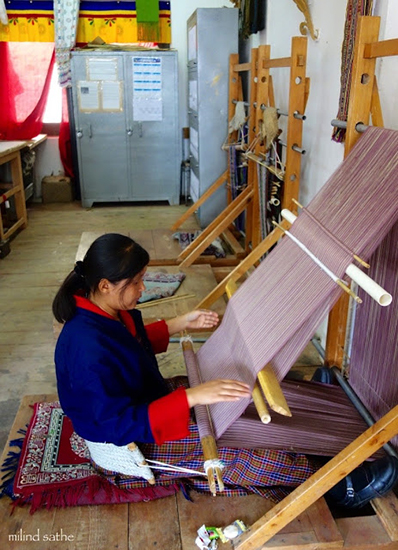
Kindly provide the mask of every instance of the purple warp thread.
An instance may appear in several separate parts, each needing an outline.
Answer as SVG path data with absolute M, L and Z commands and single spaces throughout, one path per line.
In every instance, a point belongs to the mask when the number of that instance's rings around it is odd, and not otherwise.
M 196 354 L 203 381 L 219 378 L 229 378 L 241 380 L 253 387 L 258 372 L 270 362 L 279 380 L 283 379 L 340 295 L 342 291 L 294 242 L 285 238 L 272 251 L 232 297 L 220 326 Z M 349 251 L 353 250 L 365 260 L 372 254 L 398 219 L 398 132 L 371 126 L 361 137 L 356 145 L 306 209 L 337 238 L 332 240 L 326 233 L 319 231 L 318 224 L 305 215 L 299 216 L 290 231 L 302 242 L 337 276 L 343 277 L 346 269 L 353 259 Z M 218 403 L 210 406 L 216 440 L 243 414 L 251 400 L 247 399 L 236 402 Z

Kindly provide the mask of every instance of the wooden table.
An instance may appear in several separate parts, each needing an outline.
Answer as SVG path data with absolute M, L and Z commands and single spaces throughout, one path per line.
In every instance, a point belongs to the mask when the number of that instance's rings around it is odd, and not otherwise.
M 14 197 L 17 220 L 9 227 L 5 229 L 3 223 L 3 215 L 0 216 L 0 257 L 4 257 L 9 251 L 7 243 L 8 238 L 18 230 L 26 228 L 27 224 L 27 215 L 21 162 L 20 151 L 30 144 L 26 141 L 0 141 L 0 166 L 9 162 L 11 173 L 11 182 L 0 182 L 0 206 L 4 203 L 7 205 L 10 198 Z M 1 250 L 3 249 L 4 251 L 3 256 Z

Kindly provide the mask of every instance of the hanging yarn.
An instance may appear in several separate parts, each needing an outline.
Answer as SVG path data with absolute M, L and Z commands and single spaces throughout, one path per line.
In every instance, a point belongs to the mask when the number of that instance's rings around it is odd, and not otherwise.
M 243 127 L 246 121 L 246 116 L 245 105 L 243 101 L 237 101 L 235 108 L 235 112 L 233 117 L 229 122 L 229 134 L 239 130 Z
M 281 131 L 278 125 L 278 118 L 277 109 L 273 107 L 267 107 L 264 111 L 262 121 L 260 119 L 260 134 L 263 141 L 265 145 L 265 150 L 268 151 L 276 138 L 280 135 Z

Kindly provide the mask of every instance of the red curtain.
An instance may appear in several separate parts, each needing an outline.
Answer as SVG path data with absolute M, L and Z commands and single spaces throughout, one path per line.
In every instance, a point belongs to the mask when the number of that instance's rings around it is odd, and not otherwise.
M 59 138 L 59 149 L 61 161 L 64 169 L 65 175 L 70 177 L 73 179 L 74 175 L 73 168 L 72 153 L 72 149 L 70 131 L 69 119 L 68 115 L 67 94 L 67 89 L 63 87 L 62 92 L 62 120 L 60 125 Z
M 0 140 L 28 140 L 42 132 L 42 120 L 47 100 L 55 56 L 54 56 L 54 43 L 0 42 Z

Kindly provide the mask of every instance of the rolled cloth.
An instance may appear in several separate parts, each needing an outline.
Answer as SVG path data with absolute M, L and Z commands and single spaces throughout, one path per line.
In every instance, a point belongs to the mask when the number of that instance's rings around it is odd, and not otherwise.
M 220 326 L 196 354 L 202 381 L 218 378 L 229 378 L 241 380 L 253 387 L 258 372 L 270 362 L 279 380 L 283 379 L 342 292 L 340 288 L 291 240 L 286 238 L 279 243 L 231 298 Z M 371 126 L 361 137 L 356 145 L 307 208 L 327 230 L 323 231 L 303 212 L 292 227 L 291 232 L 302 242 L 337 276 L 343 278 L 346 268 L 353 260 L 350 250 L 367 260 L 398 219 L 398 132 Z M 240 417 L 250 403 L 249 398 L 235 402 L 218 403 L 210 406 L 216 440 Z M 329 238 L 328 232 L 333 233 L 337 239 Z

